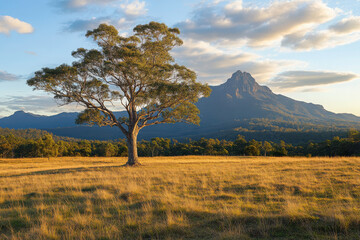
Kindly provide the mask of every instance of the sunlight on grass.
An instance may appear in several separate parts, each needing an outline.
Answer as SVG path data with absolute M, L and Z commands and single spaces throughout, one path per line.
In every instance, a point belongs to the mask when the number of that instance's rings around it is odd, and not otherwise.
M 65 158 L 43 159 L 0 159 L 0 239 L 248 239 L 252 238 L 261 239 L 344 239 L 357 239 L 360 233 L 360 158 L 270 158 L 190 156 L 186 157 L 172 157 L 142 158 L 143 166 L 132 168 L 121 166 L 126 162 L 126 158 Z

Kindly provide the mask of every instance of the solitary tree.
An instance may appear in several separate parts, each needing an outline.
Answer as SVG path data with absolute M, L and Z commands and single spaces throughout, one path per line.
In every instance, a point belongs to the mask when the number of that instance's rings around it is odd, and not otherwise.
M 53 94 L 60 104 L 78 103 L 86 108 L 78 117 L 76 123 L 83 123 L 96 124 L 102 126 L 118 127 L 126 137 L 128 148 L 128 160 L 127 165 L 138 165 L 137 138 L 139 130 L 147 126 L 163 123 L 170 123 L 181 122 L 199 124 L 199 111 L 194 104 L 200 97 L 207 97 L 210 93 L 210 88 L 206 85 L 196 82 L 196 74 L 184 66 L 176 64 L 170 52 L 175 46 L 180 46 L 183 42 L 178 36 L 181 32 L 176 28 L 168 28 L 165 24 L 150 22 L 149 24 L 139 25 L 134 28 L 134 35 L 127 37 L 121 37 L 115 27 L 104 24 L 93 30 L 87 32 L 86 36 L 92 38 L 100 48 L 88 50 L 80 48 L 73 52 L 72 56 L 78 59 L 71 66 L 64 64 L 52 69 L 47 67 L 35 73 L 35 76 L 26 82 L 36 90 L 43 90 Z M 127 117 L 116 118 L 113 106 L 119 101 L 127 112 Z
M 264 156 L 267 156 L 268 153 L 272 151 L 273 147 L 272 147 L 271 143 L 270 143 L 267 141 L 265 141 L 262 145 L 262 149 L 264 153 Z

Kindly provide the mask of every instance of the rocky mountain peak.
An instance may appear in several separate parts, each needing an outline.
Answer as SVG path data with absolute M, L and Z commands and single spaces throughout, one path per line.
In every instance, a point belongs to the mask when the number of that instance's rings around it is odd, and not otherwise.
M 13 116 L 20 118 L 27 117 L 37 117 L 40 116 L 32 113 L 30 113 L 26 112 L 22 110 L 20 110 L 15 112 L 14 112 Z
M 270 89 L 266 87 L 260 86 L 252 76 L 250 73 L 244 72 L 243 72 L 239 70 L 234 73 L 233 73 L 231 78 L 229 78 L 226 82 L 219 86 L 226 92 L 226 94 L 230 95 L 236 98 L 242 98 L 242 96 L 250 95 L 255 96 L 259 94 L 261 95 L 266 94 L 264 95 L 272 94 L 271 90 Z
M 26 113 L 24 111 L 21 110 L 14 112 L 13 116 L 14 115 L 25 115 Z
M 239 81 L 249 81 L 255 83 L 255 79 L 252 77 L 250 73 L 240 71 L 239 69 L 238 71 L 237 71 L 233 73 L 231 78 L 228 80 Z

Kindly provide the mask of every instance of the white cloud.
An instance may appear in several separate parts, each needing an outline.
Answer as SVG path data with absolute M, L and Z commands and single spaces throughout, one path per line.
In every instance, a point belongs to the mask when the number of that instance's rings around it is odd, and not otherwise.
M 347 72 L 341 72 L 319 71 L 288 71 L 281 73 L 271 80 L 270 85 L 271 86 L 281 89 L 285 89 L 289 90 L 306 87 L 320 86 L 338 83 L 350 81 L 359 78 L 360 76 L 356 74 Z
M 131 17 L 136 17 L 144 15 L 147 13 L 146 4 L 144 1 L 135 0 L 135 1 L 129 3 L 129 2 L 120 5 L 126 16 Z
M 37 53 L 33 51 L 25 51 L 25 53 L 30 55 L 37 56 Z
M 174 50 L 174 55 L 177 61 L 182 64 L 188 66 L 196 72 L 200 81 L 215 84 L 223 83 L 228 75 L 238 70 L 245 71 L 251 73 L 258 82 L 264 83 L 281 71 L 283 71 L 295 66 L 304 65 L 302 62 L 281 60 L 274 60 L 264 59 L 255 54 L 237 51 L 229 52 L 214 46 L 207 42 L 191 40 L 185 40 L 183 46 Z
M 147 13 L 146 5 L 146 1 L 136 0 L 131 0 L 133 1 L 127 0 L 63 0 L 56 3 L 56 6 L 65 11 L 74 11 L 86 9 L 90 7 L 104 8 L 105 7 L 111 7 L 114 9 L 121 9 L 126 16 L 131 17 L 136 17 Z
M 231 2 L 226 5 L 225 6 L 224 8 L 226 12 L 233 13 L 239 12 L 244 9 L 243 8 L 242 6 L 243 2 L 242 0 L 236 0 L 232 2 Z
M 283 38 L 282 42 L 282 46 L 291 48 L 297 50 L 306 50 L 321 49 L 330 48 L 355 42 L 360 40 L 360 17 L 355 17 L 351 16 L 351 17 L 344 18 L 338 22 L 330 26 L 325 30 L 309 32 L 309 33 L 304 32 L 300 32 L 293 34 L 288 35 Z
M 328 28 L 334 32 L 341 34 L 347 34 L 352 33 L 356 31 L 360 31 L 360 16 L 350 16 L 350 17 L 342 19 L 341 21 L 329 27 L 331 28 Z
M 82 31 L 91 30 L 97 28 L 100 24 L 105 23 L 110 25 L 113 20 L 109 17 L 103 17 L 99 18 L 83 19 L 79 19 L 68 23 L 68 26 L 66 26 L 65 30 L 72 32 Z
M 64 10 L 76 10 L 83 9 L 91 5 L 107 5 L 114 2 L 119 1 L 117 0 L 63 0 L 58 2 L 57 1 L 57 6 Z
M 76 104 L 72 104 L 63 106 L 58 106 L 56 102 L 52 97 L 48 96 L 31 95 L 29 96 L 10 96 L 0 101 L 0 105 L 2 106 L 2 112 L 10 112 L 22 110 L 27 112 L 38 113 L 50 113 L 71 112 L 81 112 L 84 108 Z
M 15 75 L 7 72 L 5 71 L 1 71 L 0 69 L 0 82 L 3 81 L 15 81 L 20 79 L 20 76 Z
M 129 30 L 127 29 L 133 26 L 133 21 L 123 17 L 119 19 L 114 18 L 111 16 L 107 16 L 105 17 L 94 18 L 88 19 L 79 19 L 69 23 L 68 24 L 65 28 L 66 31 L 74 32 L 91 30 L 96 28 L 101 24 L 103 23 L 108 24 L 115 26 L 118 30 Z
M 188 38 L 204 41 L 215 42 L 224 46 L 229 44 L 237 46 L 241 46 L 246 45 L 252 47 L 269 47 L 280 46 L 297 50 L 308 50 L 329 48 L 354 42 L 360 40 L 360 16 L 355 16 L 345 17 L 335 24 L 331 24 L 340 13 L 344 14 L 340 9 L 328 7 L 322 0 L 293 0 L 275 1 L 264 7 L 244 6 L 242 0 L 233 0 L 224 5 L 211 3 L 202 5 L 195 10 L 192 18 L 176 24 Z M 330 24 L 330 28 L 325 26 Z
M 71 32 L 91 30 L 97 27 L 103 23 L 114 25 L 116 27 L 120 30 L 129 30 L 134 24 L 138 19 L 146 15 L 147 11 L 145 2 L 137 0 L 131 1 L 120 0 L 119 2 L 124 2 L 118 6 L 114 4 L 113 13 L 110 15 L 95 17 L 88 19 L 77 19 L 66 24 L 65 30 Z M 103 5 L 100 9 L 109 10 L 106 3 L 115 2 L 109 0 L 104 2 L 98 1 L 92 1 L 86 0 L 86 4 L 102 3 Z
M 44 114 L 48 115 L 50 113 L 73 112 L 81 112 L 86 108 L 76 103 L 73 103 L 65 105 L 59 105 L 55 99 L 51 96 L 47 95 L 36 95 L 18 96 L 14 95 L 12 96 L 8 96 L 0 98 L 0 113 L 2 114 L 6 113 L 10 113 L 21 110 L 27 112 L 39 114 Z M 116 111 L 120 111 L 124 110 L 123 106 L 118 101 L 108 106 L 110 110 Z
M 249 46 L 257 47 L 268 46 L 272 45 L 276 42 L 280 42 L 285 35 L 293 34 L 299 31 L 309 31 L 319 24 L 325 23 L 332 19 L 336 16 L 336 10 L 329 7 L 320 0 L 293 0 L 289 1 L 275 1 L 265 8 L 249 7 L 242 6 L 242 1 L 232 1 L 219 10 L 219 6 L 203 6 L 195 10 L 194 16 L 192 19 L 182 22 L 177 25 L 187 36 L 195 39 L 207 41 L 228 40 L 234 41 L 245 40 Z
M 34 30 L 31 24 L 24 22 L 16 18 L 14 18 L 10 16 L 0 16 L 0 33 L 9 34 L 10 34 L 11 31 L 15 31 L 21 34 L 25 34 L 32 33 Z
M 327 31 L 321 31 L 304 35 L 290 35 L 285 37 L 282 43 L 282 46 L 291 48 L 295 50 L 304 51 L 308 51 L 316 49 L 321 49 L 332 48 L 338 46 L 349 44 L 360 40 L 360 32 L 354 33 L 349 35 L 335 34 L 333 32 L 325 30 Z

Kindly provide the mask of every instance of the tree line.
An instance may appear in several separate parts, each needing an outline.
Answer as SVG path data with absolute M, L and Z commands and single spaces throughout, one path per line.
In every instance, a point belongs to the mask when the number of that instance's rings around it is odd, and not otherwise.
M 189 140 L 181 142 L 174 140 L 163 138 L 155 138 L 138 142 L 138 148 L 139 156 L 149 157 L 162 156 L 204 155 L 235 156 L 332 156 L 360 156 L 360 132 L 356 130 L 350 130 L 346 138 L 335 137 L 332 139 L 316 143 L 311 141 L 306 144 L 296 145 L 289 144 L 283 141 L 277 142 L 266 141 L 246 140 L 244 136 L 239 135 L 235 141 L 202 138 L 198 140 Z M 125 140 L 121 139 L 114 141 L 81 140 L 66 138 L 62 139 L 47 133 L 38 136 L 39 132 L 35 132 L 35 138 L 29 138 L 29 135 L 24 133 L 15 135 L 11 131 L 9 134 L 0 136 L 0 157 L 5 158 L 57 157 L 68 156 L 77 156 L 90 157 L 94 156 L 111 157 L 126 157 L 128 153 L 127 145 Z

